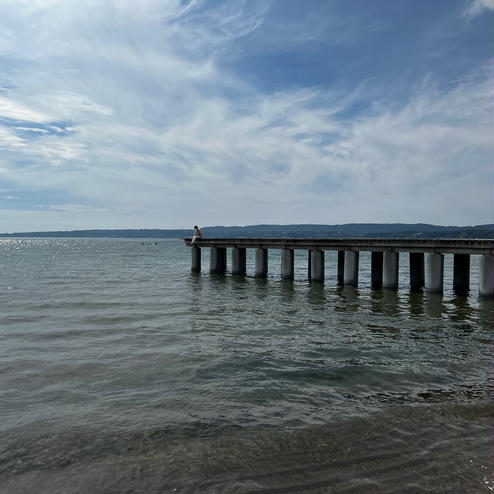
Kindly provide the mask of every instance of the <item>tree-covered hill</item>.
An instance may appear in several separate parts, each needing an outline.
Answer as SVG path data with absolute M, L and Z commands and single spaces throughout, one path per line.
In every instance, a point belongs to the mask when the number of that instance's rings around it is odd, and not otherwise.
M 471 226 L 443 226 L 426 224 L 384 223 L 349 223 L 351 224 L 333 225 L 303 224 L 293 225 L 262 225 L 240 226 L 215 226 L 203 227 L 202 231 L 205 237 L 216 238 L 494 238 L 494 224 L 490 224 Z M 1 233 L 0 237 L 75 238 L 183 238 L 192 236 L 192 229 L 101 229 L 97 230 L 79 230 L 65 231 Z

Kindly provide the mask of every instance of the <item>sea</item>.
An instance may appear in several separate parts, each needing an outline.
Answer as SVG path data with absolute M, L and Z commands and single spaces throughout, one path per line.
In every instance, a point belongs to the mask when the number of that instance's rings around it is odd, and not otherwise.
M 409 291 L 408 255 L 401 253 L 399 290 L 372 290 L 370 284 L 370 253 L 361 252 L 358 287 L 338 286 L 336 252 L 326 252 L 324 284 L 307 281 L 307 252 L 295 251 L 295 281 L 280 279 L 280 251 L 270 250 L 268 279 L 254 279 L 254 252 L 247 250 L 247 276 L 209 274 L 209 249 L 203 248 L 202 273 L 191 272 L 191 253 L 182 239 L 68 239 L 14 238 L 0 240 L 0 492 L 9 494 L 134 493 L 487 493 L 494 490 L 493 378 L 494 304 L 478 297 L 478 257 L 472 256 L 470 294 L 461 298 L 452 292 L 452 256 L 446 255 L 443 295 Z

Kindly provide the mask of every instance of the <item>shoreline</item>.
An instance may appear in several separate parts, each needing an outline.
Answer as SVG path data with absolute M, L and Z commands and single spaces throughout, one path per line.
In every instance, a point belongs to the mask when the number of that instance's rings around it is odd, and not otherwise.
M 353 492 L 379 493 L 388 492 L 488 492 L 494 488 L 494 446 L 492 401 L 470 403 L 397 406 L 359 418 L 350 418 L 316 427 L 276 431 L 247 428 L 214 437 L 195 434 L 182 435 L 166 429 L 123 434 L 66 435 L 35 439 L 31 445 L 18 445 L 17 456 L 6 463 L 4 458 L 0 480 L 10 494 L 35 491 L 39 493 L 126 492 L 195 492 L 199 493 L 232 492 L 246 493 Z

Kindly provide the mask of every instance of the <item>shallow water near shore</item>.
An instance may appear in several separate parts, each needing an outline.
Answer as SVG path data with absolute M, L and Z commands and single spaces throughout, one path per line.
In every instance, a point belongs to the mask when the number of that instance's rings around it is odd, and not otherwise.
M 452 291 L 452 259 L 446 255 L 444 295 L 409 293 L 406 255 L 400 255 L 400 286 L 397 292 L 370 290 L 370 256 L 362 253 L 358 289 L 336 286 L 336 254 L 326 253 L 326 284 L 309 284 L 307 278 L 306 253 L 297 252 L 295 282 L 281 281 L 279 253 L 270 251 L 268 280 L 208 274 L 207 249 L 203 251 L 203 273 L 190 273 L 190 253 L 181 240 L 62 239 L 0 239 L 0 345 L 0 492 L 488 492 L 493 489 L 493 455 L 492 400 L 494 395 L 492 358 L 494 307 L 491 301 L 478 300 L 476 260 L 472 259 L 472 289 L 469 297 L 456 297 Z M 253 273 L 253 256 L 249 251 L 247 274 Z

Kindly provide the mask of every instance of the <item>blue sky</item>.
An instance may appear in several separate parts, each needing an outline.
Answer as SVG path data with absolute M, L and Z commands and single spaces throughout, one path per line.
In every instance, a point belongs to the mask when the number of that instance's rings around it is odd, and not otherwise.
M 493 222 L 494 0 L 314 0 L 140 1 L 0 0 L 0 232 L 97 228 L 188 228 L 192 225 L 242 225 L 264 223 L 427 222 L 439 224 L 462 225 Z

